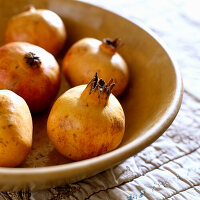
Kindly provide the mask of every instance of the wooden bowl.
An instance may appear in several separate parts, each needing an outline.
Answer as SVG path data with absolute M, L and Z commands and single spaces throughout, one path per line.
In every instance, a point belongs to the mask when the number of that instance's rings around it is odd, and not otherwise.
M 158 37 L 140 23 L 136 21 L 132 22 L 106 10 L 82 2 L 67 0 L 32 0 L 30 1 L 37 8 L 46 8 L 54 11 L 61 16 L 66 26 L 68 33 L 68 38 L 65 49 L 57 59 L 61 62 L 63 56 L 69 46 L 79 39 L 85 37 L 93 37 L 101 40 L 105 37 L 115 38 L 120 37 L 124 44 L 119 53 L 124 57 L 128 64 L 130 72 L 130 81 L 127 89 L 119 99 L 124 109 L 126 118 L 126 129 L 124 138 L 119 148 L 109 153 L 87 160 L 75 162 L 66 159 L 57 152 L 49 140 L 46 133 L 46 121 L 48 116 L 49 110 L 42 114 L 34 117 L 34 126 L 33 147 L 31 153 L 23 164 L 17 168 L 0 168 L 0 191 L 10 191 L 25 190 L 32 190 L 48 188 L 74 182 L 92 176 L 117 164 L 140 151 L 149 145 L 154 141 L 167 129 L 174 119 L 181 105 L 182 93 L 182 83 L 181 76 L 174 61 L 171 56 L 169 51 Z M 27 0 L 15 0 L 13 1 L 2 1 L 3 5 L 0 8 L 0 44 L 4 44 L 4 31 L 6 23 L 11 16 L 20 12 L 27 7 Z M 62 78 L 62 85 L 59 95 L 69 88 L 68 83 Z

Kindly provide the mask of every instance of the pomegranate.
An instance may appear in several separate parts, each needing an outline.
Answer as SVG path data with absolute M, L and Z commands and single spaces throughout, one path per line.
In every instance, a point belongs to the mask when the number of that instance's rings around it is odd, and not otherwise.
M 91 158 L 108 152 L 113 150 L 121 143 L 125 129 L 125 118 L 123 110 L 119 102 L 114 95 L 110 94 L 113 87 L 112 80 L 106 84 L 103 79 L 99 79 L 97 75 L 90 81 L 88 85 L 82 85 L 74 87 L 70 89 L 57 99 L 52 108 L 47 123 L 47 132 L 50 139 L 58 151 L 65 156 L 73 160 L 81 160 Z
M 121 44 L 119 39 L 112 40 L 110 39 L 104 39 L 103 42 L 93 38 L 85 38 L 76 42 L 68 51 L 65 56 L 62 64 L 62 68 L 66 79 L 70 82 L 72 86 L 75 86 L 88 83 L 96 72 L 97 72 L 107 83 L 112 76 L 115 83 L 115 87 L 113 90 L 113 94 L 118 97 L 125 89 L 128 83 L 128 79 L 129 75 L 128 67 L 125 61 L 117 52 L 117 51 Z
M 51 102 L 55 97 L 59 89 L 60 83 L 60 73 L 59 66 L 53 55 L 52 55 L 43 49 L 37 46 L 28 43 L 20 42 L 12 42 L 0 47 L 0 89 L 8 89 L 13 91 L 20 96 L 25 99 L 32 113 L 39 112 L 45 109 Z
M 54 55 L 58 54 L 59 52 L 62 48 L 65 43 L 67 35 L 67 33 L 64 25 L 60 17 L 55 13 L 49 10 L 43 9 L 35 9 L 34 7 L 30 7 L 30 9 L 14 16 L 8 21 L 5 32 L 5 40 L 7 43 L 10 42 L 28 42 L 34 44 L 43 48 Z

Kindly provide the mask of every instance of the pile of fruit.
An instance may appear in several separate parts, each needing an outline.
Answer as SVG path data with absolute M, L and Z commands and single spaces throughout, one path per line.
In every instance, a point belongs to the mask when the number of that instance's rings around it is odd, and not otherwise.
M 117 98 L 127 87 L 129 74 L 127 65 L 123 58 L 116 52 L 121 45 L 120 39 L 103 39 L 102 41 L 92 38 L 83 38 L 72 45 L 63 58 L 61 69 L 57 62 L 56 57 L 67 41 L 67 32 L 64 24 L 59 16 L 51 10 L 39 9 L 31 8 L 11 18 L 8 22 L 5 31 L 5 42 L 7 43 L 0 47 L 0 167 L 14 167 L 19 165 L 24 161 L 31 150 L 33 130 L 32 114 L 42 112 L 50 106 L 55 99 L 60 87 L 61 78 L 60 77 L 62 72 L 67 81 L 71 84 L 72 88 L 68 90 L 55 101 L 49 115 L 47 123 L 47 135 L 59 153 L 70 159 L 76 161 L 91 158 L 113 150 L 121 143 L 125 129 L 125 118 L 123 110 Z

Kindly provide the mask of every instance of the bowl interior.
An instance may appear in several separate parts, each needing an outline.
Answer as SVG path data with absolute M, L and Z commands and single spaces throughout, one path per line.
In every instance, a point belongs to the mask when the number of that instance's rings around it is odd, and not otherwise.
M 130 145 L 135 141 L 141 141 L 132 145 L 131 154 L 133 154 L 144 148 L 160 136 L 165 129 L 169 126 L 176 114 L 180 105 L 181 93 L 181 82 L 177 70 L 169 56 L 161 45 L 147 32 L 135 24 L 121 17 L 109 12 L 90 5 L 68 0 L 49 0 L 33 1 L 28 1 L 37 7 L 35 8 L 47 8 L 57 13 L 63 20 L 66 26 L 68 33 L 68 39 L 66 45 L 61 54 L 57 59 L 60 63 L 64 54 L 71 44 L 84 37 L 93 37 L 101 40 L 105 37 L 115 38 L 120 37 L 125 45 L 118 51 L 127 62 L 130 72 L 130 80 L 127 89 L 119 99 L 124 109 L 126 118 L 126 128 L 125 135 L 119 149 Z M 33 148 L 30 154 L 24 163 L 19 167 L 35 167 L 52 166 L 72 162 L 59 154 L 53 147 L 46 134 L 46 121 L 48 116 L 49 110 L 41 115 L 34 116 L 34 135 Z M 23 0 L 17 0 L 13 1 L 1 1 L 0 12 L 0 45 L 4 44 L 3 35 L 7 20 L 13 15 L 23 10 L 27 5 L 27 1 Z M 63 77 L 61 89 L 58 96 L 70 87 Z M 158 124 L 160 125 L 157 130 L 147 137 L 144 136 Z M 171 104 L 174 104 L 173 111 L 169 112 Z M 130 155 L 130 150 L 128 155 L 124 153 L 124 159 Z M 165 119 L 165 123 L 158 123 Z M 108 164 L 107 168 L 113 163 Z

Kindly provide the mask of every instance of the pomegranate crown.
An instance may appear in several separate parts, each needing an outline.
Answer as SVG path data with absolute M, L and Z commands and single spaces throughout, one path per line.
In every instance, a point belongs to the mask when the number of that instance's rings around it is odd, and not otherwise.
M 32 67 L 37 66 L 35 67 L 39 67 L 41 63 L 41 61 L 39 57 L 37 56 L 36 55 L 36 54 L 32 52 L 29 52 L 25 54 L 24 57 L 25 60 L 27 64 L 28 64 Z
M 113 39 L 113 40 L 109 38 L 104 38 L 103 41 L 104 44 L 108 47 L 112 49 L 118 50 L 116 49 L 118 49 L 123 45 L 120 38 Z
M 99 98 L 101 94 L 106 94 L 107 98 L 110 95 L 112 90 L 115 85 L 115 83 L 113 83 L 113 79 L 111 78 L 109 82 L 106 84 L 104 80 L 102 78 L 100 79 L 98 78 L 98 74 L 96 73 L 93 79 L 88 83 L 87 87 L 90 86 L 91 88 L 89 94 L 90 94 L 94 91 L 98 91 L 98 96 Z

